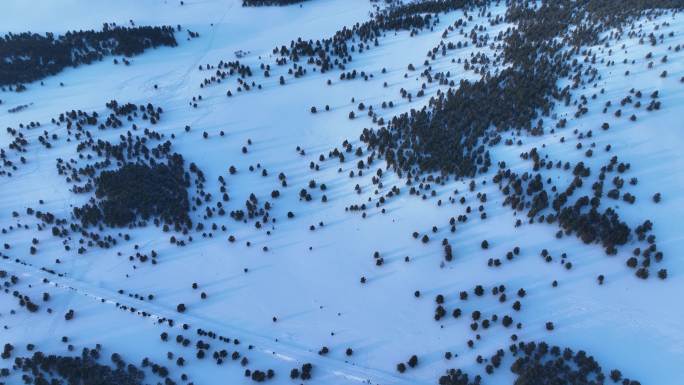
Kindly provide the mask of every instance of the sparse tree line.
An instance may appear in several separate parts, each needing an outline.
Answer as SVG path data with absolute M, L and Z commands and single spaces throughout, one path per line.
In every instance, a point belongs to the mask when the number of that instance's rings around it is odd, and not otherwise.
M 412 3 L 395 7 L 390 7 L 377 12 L 371 19 L 365 22 L 356 24 L 351 27 L 345 27 L 335 33 L 332 37 L 316 40 L 305 40 L 301 38 L 291 41 L 289 47 L 284 45 L 273 48 L 273 53 L 282 57 L 276 61 L 280 65 L 285 65 L 288 60 L 295 62 L 305 59 L 307 63 L 319 67 L 321 73 L 329 71 L 336 67 L 341 70 L 345 70 L 345 65 L 353 60 L 352 54 L 360 53 L 380 44 L 378 40 L 386 31 L 407 30 L 416 35 L 419 30 L 431 28 L 438 22 L 437 14 L 463 8 L 468 5 L 475 5 L 486 4 L 485 0 L 428 0 L 418 3 Z
M 309 0 L 243 0 L 243 6 L 282 6 L 305 2 Z

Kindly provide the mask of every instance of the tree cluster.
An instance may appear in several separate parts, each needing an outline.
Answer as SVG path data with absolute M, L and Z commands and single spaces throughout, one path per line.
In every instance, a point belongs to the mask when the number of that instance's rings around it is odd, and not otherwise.
M 610 375 L 611 384 L 619 381 L 623 385 L 639 385 L 640 382 L 623 377 L 619 370 L 612 370 L 608 375 L 604 372 L 600 364 L 583 350 L 575 351 L 569 348 L 565 348 L 550 345 L 545 342 L 519 342 L 516 344 L 510 345 L 508 349 L 514 360 L 510 367 L 511 372 L 516 375 L 514 383 L 519 385 L 530 384 L 540 385 L 563 384 L 586 385 L 592 384 L 601 385 L 607 382 Z M 470 381 L 468 374 L 459 369 L 449 369 L 447 373 L 439 378 L 439 385 L 474 385 L 482 383 L 482 377 L 476 375 L 473 381 Z M 499 368 L 506 353 L 504 349 L 500 349 L 486 362 L 486 373 L 491 374 Z M 477 362 L 485 363 L 485 359 Z
M 17 371 L 21 372 L 25 383 L 62 385 L 63 384 L 89 384 L 112 385 L 142 385 L 145 375 L 144 371 L 134 365 L 127 363 L 116 353 L 112 355 L 112 366 L 98 362 L 100 361 L 101 352 L 99 348 L 93 349 L 84 348 L 80 356 L 63 356 L 45 353 L 38 351 L 31 356 L 23 358 L 19 357 L 15 359 L 14 364 Z M 11 373 L 7 372 L 3 376 L 7 376 Z

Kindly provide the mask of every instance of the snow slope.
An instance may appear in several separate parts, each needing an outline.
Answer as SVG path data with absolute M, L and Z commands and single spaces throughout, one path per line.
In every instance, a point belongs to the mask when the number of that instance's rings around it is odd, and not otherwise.
M 465 195 L 475 211 L 480 203 L 467 191 L 470 180 L 449 182 L 436 188 L 438 194 L 425 200 L 408 195 L 402 180 L 389 171 L 382 176 L 383 193 L 396 184 L 403 193 L 364 218 L 344 208 L 375 196 L 371 176 L 348 178 L 357 161 L 317 160 L 347 139 L 357 147 L 362 129 L 373 124 L 362 112 L 354 121 L 346 117 L 360 101 L 379 110 L 382 101 L 394 100 L 395 108 L 380 111 L 385 118 L 424 105 L 440 86 L 429 84 L 424 98 L 401 99 L 399 89 L 416 92 L 425 80 L 418 77 L 426 52 L 440 41 L 443 29 L 464 15 L 459 11 L 440 16 L 439 28 L 410 37 L 408 32 L 388 33 L 378 47 L 356 55 L 348 68 L 373 74 L 370 80 L 339 81 L 339 72 L 314 73 L 278 86 L 279 68 L 268 78 L 254 76 L 264 89 L 237 93 L 235 81 L 199 88 L 200 82 L 212 72 L 197 67 L 233 59 L 237 49 L 251 52 L 242 61 L 254 67 L 271 58 L 271 49 L 297 38 L 317 39 L 367 18 L 373 4 L 365 0 L 314 0 L 300 7 L 242 8 L 239 0 L 136 1 L 98 2 L 4 1 L 0 6 L 0 30 L 62 33 L 72 29 L 99 28 L 103 22 L 180 25 L 201 35 L 188 41 L 180 32 L 179 47 L 155 49 L 133 58 L 130 67 L 114 66 L 110 60 L 65 71 L 21 93 L 1 92 L 0 127 L 39 120 L 44 126 L 32 134 L 60 132 L 49 120 L 65 110 L 103 111 L 108 100 L 160 105 L 165 111 L 156 131 L 177 137 L 173 148 L 207 174 L 207 189 L 218 191 L 218 175 L 227 179 L 231 209 L 241 207 L 251 192 L 267 201 L 281 171 L 289 178 L 271 212 L 279 220 L 260 230 L 225 218 L 215 221 L 229 228 L 207 239 L 198 235 L 184 248 L 169 243 L 167 234 L 155 227 L 127 230 L 133 239 L 108 250 L 91 249 L 84 255 L 66 251 L 47 231 L 36 232 L 31 217 L 12 218 L 12 211 L 39 207 L 66 216 L 87 198 L 70 193 L 69 186 L 55 171 L 55 159 L 75 157 L 75 144 L 61 141 L 48 152 L 34 141 L 29 160 L 11 179 L 3 179 L 0 203 L 0 227 L 16 227 L 1 239 L 13 246 L 5 254 L 29 262 L 0 261 L 3 269 L 20 276 L 23 291 L 36 298 L 49 287 L 53 314 L 9 310 L 19 308 L 13 296 L 0 296 L 1 342 L 12 342 L 21 354 L 29 341 L 46 351 L 65 353 L 64 335 L 77 347 L 99 344 L 137 363 L 145 356 L 162 363 L 169 349 L 191 359 L 195 350 L 160 341 L 159 333 L 170 329 L 116 308 L 115 303 L 126 304 L 178 322 L 171 334 L 181 333 L 180 322 L 239 338 L 252 367 L 276 369 L 275 384 L 290 384 L 289 370 L 306 362 L 314 363 L 314 383 L 433 384 L 446 369 L 456 367 L 478 372 L 477 355 L 489 356 L 510 343 L 511 332 L 526 340 L 539 340 L 589 351 L 607 369 L 620 367 L 624 374 L 645 384 L 680 384 L 684 379 L 684 308 L 681 304 L 684 238 L 678 228 L 684 213 L 684 156 L 684 126 L 680 118 L 684 92 L 684 52 L 666 51 L 668 45 L 684 44 L 684 20 L 681 14 L 644 22 L 644 29 L 668 20 L 660 32 L 674 32 L 669 43 L 652 48 L 638 43 L 638 38 L 624 38 L 625 49 L 614 53 L 615 67 L 603 67 L 596 105 L 619 101 L 634 87 L 647 95 L 659 89 L 663 106 L 656 114 L 639 113 L 637 122 L 629 122 L 628 106 L 607 132 L 599 129 L 606 118 L 597 107 L 580 119 L 573 119 L 574 106 L 556 108 L 557 116 L 568 116 L 568 127 L 540 137 L 525 137 L 522 146 L 494 146 L 491 157 L 523 172 L 531 166 L 518 155 L 535 147 L 555 160 L 584 161 L 597 167 L 615 154 L 633 167 L 625 176 L 638 178 L 639 184 L 626 188 L 638 198 L 636 206 L 616 201 L 621 216 L 632 226 L 651 218 L 670 278 L 640 280 L 622 263 L 636 243 L 620 248 L 619 257 L 607 257 L 597 245 L 583 245 L 576 237 L 555 238 L 556 226 L 535 224 L 512 228 L 517 216 L 501 204 L 503 197 L 491 180 L 493 171 L 476 179 L 489 198 L 484 221 L 476 213 L 452 235 L 448 218 L 464 213 L 464 205 L 449 203 L 448 197 Z M 476 338 L 467 316 L 476 309 L 499 314 L 505 306 L 491 296 L 460 303 L 458 293 L 480 284 L 488 288 L 503 283 L 511 295 L 521 287 L 528 291 L 516 320 L 525 326 L 515 331 L 496 326 L 483 332 L 472 350 L 463 341 Z M 180 371 L 169 361 L 174 379 L 183 371 L 197 384 L 251 382 L 237 363 L 216 366 L 211 359 L 193 360 Z M 478 79 L 478 75 L 450 62 L 452 57 L 468 58 L 475 49 L 468 47 L 432 62 L 433 68 L 451 71 L 455 79 Z M 588 161 L 575 146 L 574 130 L 592 130 L 596 156 Z M 460 305 L 465 317 L 434 321 L 435 295 L 444 293 L 448 310 Z M 300 203 L 297 193 L 313 179 L 327 186 L 328 203 L 320 203 L 323 192 L 316 190 L 311 203 Z M 128 262 L 134 243 L 143 252 L 158 251 L 159 265 Z M 539 255 L 542 248 L 557 256 L 566 251 L 574 268 L 567 270 L 557 262 L 546 264 Z M 487 258 L 501 258 L 516 245 L 521 255 L 497 268 L 487 267 Z M 416 353 L 421 365 L 400 375 L 394 367 Z M 442 238 L 449 238 L 456 260 L 443 266 Z M 504 369 L 485 379 L 488 384 L 510 383 L 512 374 Z M 119 291 L 154 295 L 154 301 L 138 301 Z M 644 55 L 653 50 L 656 69 L 648 70 Z M 27 253 L 34 236 L 41 240 L 37 255 Z M 431 235 L 426 245 L 411 236 L 414 231 Z M 9 107 L 33 103 L 20 113 L 7 113 Z M 76 320 L 67 323 L 62 314 L 75 308 Z M 119 131 L 98 132 L 102 138 L 115 139 Z M 2 130 L 0 144 L 4 147 L 13 139 Z M 375 266 L 375 250 L 385 259 L 382 267 Z M 259 163 L 269 176 L 247 169 Z M 41 266 L 66 274 L 63 278 L 50 275 Z M 188 104 L 198 94 L 203 96 L 196 109 Z M 189 308 L 182 316 L 175 311 L 178 302 Z M 327 357 L 316 354 L 323 345 L 331 348 Z M 664 199 L 657 205 L 650 198 L 658 191 Z M 30 230 L 16 230 L 17 221 L 32 226 Z M 606 284 L 597 286 L 596 275 L 605 274 Z M 447 350 L 459 355 L 450 361 L 443 359 Z M 553 333 L 544 329 L 547 320 L 556 324 Z M 320 164 L 319 172 L 308 169 L 311 161 Z M 485 238 L 491 246 L 485 251 L 479 246 Z M 552 176 L 570 180 L 569 172 Z M 344 352 L 349 346 L 355 353 L 348 358 Z M 250 139 L 249 153 L 240 152 Z M 406 71 L 411 62 L 419 71 Z M 656 60 L 668 54 L 667 64 Z M 231 164 L 239 171 L 228 175 Z M 597 90 L 579 90 L 589 96 Z M 669 77 L 657 76 L 666 68 Z M 40 283 L 47 276 L 53 285 Z M 236 95 L 227 99 L 227 88 Z

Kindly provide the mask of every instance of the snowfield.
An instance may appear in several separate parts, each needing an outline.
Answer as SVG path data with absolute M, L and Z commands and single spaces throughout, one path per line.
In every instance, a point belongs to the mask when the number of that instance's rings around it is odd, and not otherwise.
M 14 345 L 13 357 L 31 355 L 25 344 L 32 343 L 45 353 L 68 355 L 67 344 L 79 349 L 102 344 L 105 358 L 115 351 L 136 365 L 145 357 L 169 368 L 171 378 L 179 383 L 183 372 L 196 384 L 252 384 L 242 365 L 229 359 L 220 366 L 209 356 L 216 349 L 239 350 L 251 369 L 274 370 L 273 384 L 302 383 L 289 378 L 290 369 L 313 363 L 311 384 L 432 384 L 451 367 L 482 375 L 484 384 L 513 384 L 509 356 L 500 369 L 487 376 L 477 360 L 511 344 L 511 333 L 523 341 L 542 341 L 590 353 L 607 372 L 614 368 L 644 384 L 680 384 L 684 382 L 684 271 L 682 223 L 684 216 L 684 122 L 684 52 L 668 48 L 684 44 L 684 14 L 672 13 L 636 22 L 645 33 L 670 34 L 662 45 L 650 46 L 625 33 L 610 55 L 599 53 L 597 59 L 614 60 L 614 66 L 599 65 L 598 85 L 574 90 L 573 99 L 594 94 L 588 113 L 576 119 L 577 106 L 558 103 L 544 125 L 551 129 L 558 118 L 567 118 L 567 126 L 540 136 L 502 132 L 502 137 L 521 144 L 488 147 L 494 166 L 474 178 L 478 190 L 469 192 L 471 178 L 434 183 L 435 196 L 410 196 L 405 181 L 378 159 L 359 177 L 353 151 L 343 164 L 328 155 L 346 140 L 370 156 L 358 136 L 374 122 L 357 105 L 362 102 L 386 119 L 422 106 L 448 86 L 430 83 L 419 98 L 427 52 L 440 43 L 462 39 L 456 30 L 443 39 L 443 30 L 465 16 L 462 10 L 441 14 L 434 30 L 386 32 L 376 48 L 354 54 L 347 68 L 373 77 L 342 80 L 337 69 L 322 74 L 308 65 L 306 76 L 294 79 L 271 51 L 298 38 L 317 40 L 367 19 L 378 3 L 363 0 L 315 0 L 285 7 L 241 7 L 241 0 L 133 1 L 4 1 L 0 5 L 0 29 L 4 32 L 64 33 L 69 30 L 100 29 L 103 23 L 182 26 L 177 47 L 154 48 L 130 59 L 131 66 L 114 65 L 111 57 L 28 84 L 25 92 L 0 91 L 0 147 L 6 148 L 15 138 L 3 129 L 37 121 L 41 127 L 23 131 L 30 143 L 25 154 L 6 150 L 10 159 L 27 158 L 10 177 L 1 176 L 0 243 L 7 244 L 0 268 L 20 279 L 0 300 L 0 342 Z M 81 255 L 75 232 L 69 252 L 48 230 L 37 231 L 38 219 L 26 214 L 28 206 L 69 219 L 73 209 L 86 203 L 90 195 L 71 193 L 71 184 L 55 171 L 57 159 L 77 158 L 76 140 L 66 141 L 65 127 L 49 122 L 64 111 L 80 110 L 108 116 L 105 104 L 111 100 L 164 108 L 156 126 L 140 120 L 137 134 L 148 127 L 173 140 L 172 149 L 197 166 L 206 176 L 205 190 L 220 199 L 218 176 L 225 178 L 228 196 L 226 211 L 242 209 L 251 194 L 272 204 L 269 215 L 277 220 L 258 227 L 223 216 L 203 220 L 204 208 L 190 214 L 194 222 L 217 223 L 218 230 L 193 231 L 183 247 L 168 242 L 173 233 L 152 225 L 130 229 L 103 229 L 102 234 L 131 236 L 109 249 L 90 247 Z M 603 199 L 632 228 L 650 219 L 663 259 L 647 281 L 637 278 L 624 262 L 636 247 L 645 247 L 634 236 L 611 257 L 597 244 L 584 244 L 574 236 L 556 237 L 557 225 L 528 223 L 525 215 L 503 206 L 504 196 L 492 179 L 502 161 L 515 172 L 532 171 L 531 161 L 519 157 L 534 148 L 552 161 L 583 162 L 595 172 L 614 155 L 632 167 L 621 176 L 637 203 Z M 251 66 L 255 76 L 246 78 L 264 87 L 238 92 L 238 75 L 201 87 L 219 61 L 234 61 L 237 50 L 248 52 L 239 62 Z M 480 75 L 451 61 L 494 50 L 470 45 L 429 60 L 432 71 L 449 71 L 453 81 L 480 79 Z M 511 314 L 514 326 L 471 330 L 471 313 L 477 309 L 485 316 Z M 198 327 L 241 341 L 239 345 L 203 338 L 212 344 L 205 359 L 195 358 Z M 460 291 L 472 292 L 474 286 L 506 286 L 507 303 L 490 294 L 461 301 Z M 493 37 L 511 26 L 505 22 L 491 27 L 486 16 L 471 13 L 466 29 L 482 24 Z M 123 128 L 91 131 L 95 139 L 117 141 L 132 125 L 125 121 Z M 12 290 L 28 295 L 41 305 L 35 314 L 19 306 Z M 573 173 L 555 168 L 543 174 L 563 187 L 572 181 Z M 642 91 L 644 107 L 618 106 L 631 89 Z M 647 114 L 648 95 L 658 89 L 661 110 Z M 447 316 L 435 322 L 435 297 L 442 293 Z M 395 367 L 416 353 L 420 364 L 400 374 Z M 468 205 L 473 213 L 451 233 L 449 219 L 465 213 Z M 36 139 L 46 131 L 59 137 L 47 150 Z M 375 202 L 395 186 L 402 192 L 377 208 Z M 442 242 L 446 237 L 453 248 L 454 261 L 445 262 Z M 155 265 L 128 256 L 157 252 Z M 193 342 L 187 348 L 175 342 L 176 334 L 184 334 Z M 492 14 L 504 15 L 507 6 L 503 2 L 491 6 Z M 367 203 L 366 217 L 345 208 Z M 312 193 L 311 203 L 299 199 L 302 187 Z M 260 63 L 272 64 L 271 76 L 264 78 Z M 36 254 L 28 253 L 34 237 L 39 241 Z M 371 181 L 380 167 L 382 187 Z M 668 279 L 658 279 L 656 271 L 666 267 Z M 516 247 L 521 251 L 510 261 L 505 254 Z M 519 299 L 523 308 L 513 313 L 510 304 Z M 544 248 L 554 259 L 548 264 L 540 254 Z M 488 266 L 489 258 L 500 258 L 501 267 Z M 145 383 L 164 381 L 150 372 Z M 402 88 L 414 94 L 411 101 L 401 97 Z M 7 110 L 20 104 L 29 106 L 14 114 Z M 281 187 L 278 173 L 287 175 L 287 187 Z M 458 306 L 464 315 L 454 319 L 450 313 Z M 607 100 L 614 104 L 606 115 L 601 111 Z M 63 317 L 70 308 L 76 312 L 73 321 Z M 176 367 L 176 357 L 183 356 L 187 365 Z M 480 203 L 475 194 L 486 193 L 487 203 Z M 523 299 L 514 295 L 521 287 L 528 293 Z M 393 101 L 394 108 L 380 108 L 383 101 Z M 20 384 L 20 373 L 6 381 Z M 50 302 L 36 301 L 49 291 Z M 159 339 L 162 332 L 170 334 L 168 343 Z M 614 118 L 615 108 L 622 108 L 622 118 Z M 646 67 L 651 51 L 655 68 Z M 188 38 L 187 30 L 199 33 L 199 38 Z M 651 199 L 657 192 L 663 196 L 658 204 Z M 12 359 L 5 359 L 0 367 L 11 367 Z M 271 199 L 272 190 L 279 189 L 280 197 Z M 580 139 L 574 131 L 593 134 Z M 174 319 L 173 328 L 159 320 Z M 376 266 L 375 251 L 384 261 Z

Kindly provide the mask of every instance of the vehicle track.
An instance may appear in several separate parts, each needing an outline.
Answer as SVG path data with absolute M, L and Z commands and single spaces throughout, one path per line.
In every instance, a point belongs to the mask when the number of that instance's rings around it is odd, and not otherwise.
M 361 366 L 339 359 L 321 356 L 303 346 L 292 343 L 276 341 L 268 335 L 244 329 L 207 317 L 185 313 L 181 314 L 172 309 L 149 302 L 136 300 L 108 289 L 93 286 L 87 282 L 46 271 L 30 263 L 16 259 L 7 258 L 0 261 L 10 269 L 24 277 L 34 278 L 42 282 L 45 277 L 48 285 L 113 306 L 125 306 L 136 309 L 134 314 L 139 315 L 144 311 L 149 314 L 148 318 L 158 323 L 158 319 L 174 319 L 174 329 L 182 330 L 182 323 L 190 325 L 190 329 L 183 331 L 193 333 L 199 328 L 232 338 L 237 337 L 244 343 L 254 345 L 253 351 L 270 358 L 286 362 L 312 363 L 319 379 L 322 371 L 332 378 L 342 378 L 348 382 L 382 385 L 388 384 L 427 385 L 424 381 L 402 377 L 385 370 Z

